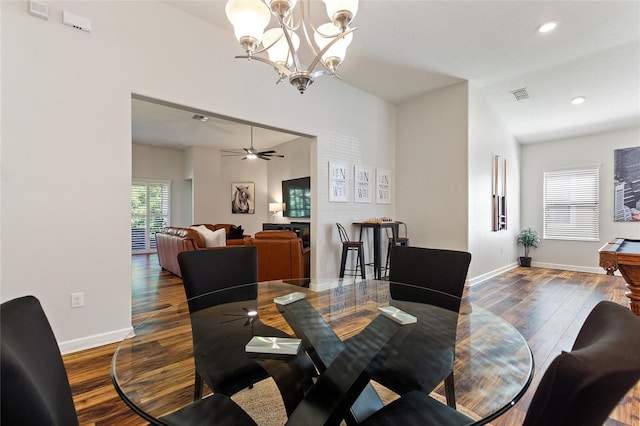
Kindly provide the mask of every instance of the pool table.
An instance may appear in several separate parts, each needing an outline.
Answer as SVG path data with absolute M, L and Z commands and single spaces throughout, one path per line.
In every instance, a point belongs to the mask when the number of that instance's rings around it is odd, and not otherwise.
M 630 308 L 636 315 L 640 316 L 640 240 L 620 238 L 616 238 L 599 249 L 600 265 L 606 270 L 608 275 L 613 275 L 615 270 L 618 269 L 626 281 L 627 292 L 624 294 L 629 298 Z

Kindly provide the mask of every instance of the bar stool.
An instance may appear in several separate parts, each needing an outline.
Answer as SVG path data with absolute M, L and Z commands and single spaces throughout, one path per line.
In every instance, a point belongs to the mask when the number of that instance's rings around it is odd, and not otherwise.
M 406 223 L 400 221 L 396 221 L 397 227 L 397 236 L 395 232 L 389 235 L 389 229 L 386 230 L 388 239 L 387 255 L 385 269 L 386 273 L 389 269 L 390 261 L 390 257 L 391 247 L 396 246 L 409 246 L 409 242 L 408 231 Z M 400 231 L 401 227 L 403 228 L 403 232 Z
M 351 272 L 350 276 L 358 276 L 358 268 L 360 271 L 360 275 L 362 279 L 366 279 L 365 273 L 363 243 L 362 241 L 351 241 L 344 227 L 340 223 L 336 223 L 342 244 L 342 248 L 340 272 L 340 278 L 344 278 L 346 272 Z M 346 264 L 347 256 L 350 251 L 357 251 L 356 267 L 352 269 L 346 269 Z

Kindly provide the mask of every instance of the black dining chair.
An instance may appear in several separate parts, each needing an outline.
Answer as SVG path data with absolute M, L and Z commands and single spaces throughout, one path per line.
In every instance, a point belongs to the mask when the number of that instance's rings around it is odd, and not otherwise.
M 618 403 L 640 378 L 640 319 L 624 306 L 608 301 L 602 301 L 595 306 L 584 322 L 570 352 L 563 352 L 554 359 L 544 374 L 528 407 L 523 426 L 601 426 Z M 421 392 L 415 391 L 407 394 L 378 411 L 363 422 L 363 426 L 402 425 L 420 425 L 457 426 L 475 423 L 472 419 Z
M 44 311 L 38 299 L 33 296 L 24 296 L 0 304 L 0 377 L 2 390 L 0 394 L 0 424 L 7 426 L 20 425 L 73 426 L 79 424 L 66 369 L 54 334 Z M 197 421 L 201 425 L 255 426 L 253 419 L 226 395 L 213 395 L 182 408 L 176 412 L 162 418 L 162 424 L 171 425 L 191 424 Z M 151 420 L 140 413 L 147 420 Z
M 404 246 L 392 246 L 390 257 L 390 296 L 394 300 L 425 303 L 458 313 L 471 257 L 471 253 L 460 251 Z M 438 338 L 442 345 L 436 348 L 430 343 L 429 334 L 436 332 L 425 327 L 416 328 L 414 339 L 409 339 L 387 356 L 383 369 L 375 371 L 372 378 L 400 395 L 416 390 L 427 393 L 431 391 L 444 379 L 447 403 L 455 409 L 454 375 L 453 377 L 454 348 L 456 328 L 452 326 L 442 331 L 450 334 Z M 409 284 L 413 286 L 394 285 L 394 283 Z
M 0 350 L 1 366 L 0 377 L 2 389 L 0 393 L 1 404 L 0 413 L 0 423 L 4 425 L 47 425 L 56 426 L 79 425 L 67 374 L 54 333 L 38 299 L 32 296 L 25 296 L 5 302 L 0 305 Z
M 257 295 L 257 285 L 243 286 L 241 292 L 233 292 L 234 300 L 228 298 L 229 293 L 211 293 L 218 290 L 256 283 L 258 279 L 258 260 L 256 248 L 239 246 L 205 250 L 187 251 L 178 254 L 178 260 L 182 273 L 183 283 L 191 317 L 196 372 L 194 387 L 194 400 L 202 399 L 203 379 L 212 391 L 230 395 L 268 377 L 267 372 L 256 363 L 246 357 L 243 344 L 233 341 L 215 341 L 210 338 L 211 333 L 207 328 L 207 319 L 199 320 L 199 312 L 213 306 L 232 302 L 247 301 L 246 309 L 255 302 Z M 236 338 L 245 338 L 242 334 L 236 332 Z M 234 351 L 233 355 L 225 351 L 231 347 Z M 219 326 L 234 326 L 233 322 Z M 288 337 L 283 333 L 278 331 L 284 337 Z M 236 349 L 242 347 L 241 351 Z
M 340 279 L 344 277 L 346 272 L 350 273 L 349 275 L 357 276 L 359 270 L 359 274 L 363 280 L 366 279 L 364 256 L 363 241 L 351 241 L 347 232 L 343 225 L 336 223 L 339 233 L 342 246 L 341 257 L 341 262 L 339 275 Z M 354 268 L 350 269 L 346 269 L 346 263 L 349 252 L 356 252 L 356 264 Z
M 385 269 L 388 273 L 390 265 L 390 260 L 391 248 L 394 246 L 410 246 L 410 240 L 408 234 L 408 228 L 405 222 L 400 221 L 396 221 L 397 226 L 395 231 L 390 228 L 386 228 L 386 232 L 388 241 L 386 262 Z

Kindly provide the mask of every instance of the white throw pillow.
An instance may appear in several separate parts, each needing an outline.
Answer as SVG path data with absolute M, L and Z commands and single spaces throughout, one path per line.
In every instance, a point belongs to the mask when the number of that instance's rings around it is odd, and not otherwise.
M 219 229 L 215 231 L 212 231 L 204 225 L 199 225 L 201 226 L 190 227 L 200 233 L 204 237 L 206 247 L 217 247 L 226 246 L 226 233 L 224 228 Z

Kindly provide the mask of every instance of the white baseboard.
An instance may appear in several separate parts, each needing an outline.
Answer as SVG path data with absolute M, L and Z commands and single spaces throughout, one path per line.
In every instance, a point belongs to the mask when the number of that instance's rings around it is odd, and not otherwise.
M 121 341 L 134 330 L 132 326 L 124 329 L 111 331 L 109 332 L 86 337 L 65 341 L 58 344 L 62 355 L 92 348 Z
M 468 284 L 470 287 L 478 284 L 496 276 L 512 269 L 517 268 L 519 263 L 515 262 L 510 264 L 486 273 L 479 276 L 468 279 Z
M 532 262 L 532 267 L 536 267 L 554 269 L 565 270 L 570 271 L 601 274 L 607 274 L 603 267 L 590 267 L 571 265 L 562 264 L 558 264 L 539 262 Z M 617 270 L 614 275 L 621 276 L 621 274 Z
M 572 265 L 547 263 L 541 262 L 532 262 L 532 267 L 546 268 L 551 269 L 563 270 L 588 273 L 606 274 L 606 271 L 600 267 L 588 267 Z M 507 271 L 515 268 L 520 265 L 516 262 L 513 263 L 468 280 L 468 284 L 470 287 L 478 284 L 496 276 Z M 618 270 L 615 273 L 616 276 L 621 276 Z

